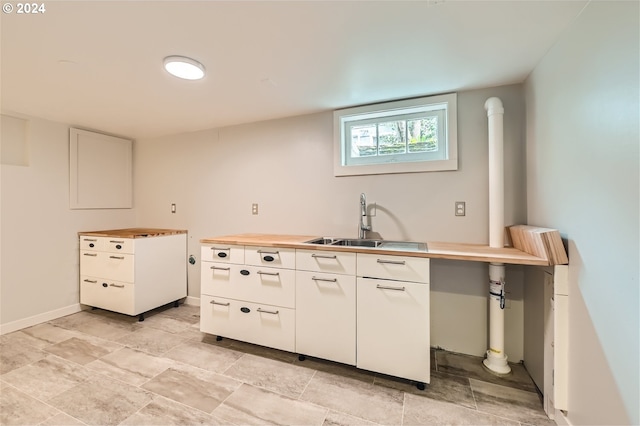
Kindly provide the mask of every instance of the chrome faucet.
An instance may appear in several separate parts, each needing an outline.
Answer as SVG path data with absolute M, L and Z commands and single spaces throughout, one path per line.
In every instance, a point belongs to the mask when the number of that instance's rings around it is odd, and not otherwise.
M 371 231 L 371 226 L 365 224 L 365 219 L 367 215 L 366 197 L 364 193 L 360 193 L 360 201 L 361 209 L 359 229 L 359 238 L 363 240 L 366 236 L 366 231 Z

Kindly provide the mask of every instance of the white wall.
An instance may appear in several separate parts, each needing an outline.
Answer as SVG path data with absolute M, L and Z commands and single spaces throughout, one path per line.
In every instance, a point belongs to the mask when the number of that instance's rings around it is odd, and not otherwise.
M 342 236 L 356 236 L 359 210 L 359 193 L 365 192 L 369 203 L 377 203 L 376 216 L 372 218 L 373 230 L 386 239 L 488 243 L 488 204 L 487 121 L 484 103 L 489 96 L 501 97 L 505 106 L 506 224 L 524 223 L 526 218 L 524 156 L 524 103 L 522 86 L 516 85 L 458 93 L 458 147 L 460 162 L 458 171 L 389 175 L 342 177 L 333 177 L 333 125 L 331 112 L 255 123 L 135 142 L 135 199 L 138 225 L 185 228 L 189 230 L 189 250 L 199 261 L 199 240 L 206 237 L 247 232 Z M 480 263 L 434 261 L 432 287 L 432 343 L 454 351 L 483 356 L 487 348 L 487 266 Z M 509 301 L 506 351 L 512 361 L 522 359 L 522 305 L 521 268 L 508 268 L 513 300 Z M 189 296 L 200 297 L 199 263 L 189 267 Z M 454 201 L 467 201 L 467 217 L 454 217 Z M 259 216 L 251 215 L 251 203 L 259 203 Z M 177 214 L 170 213 L 170 203 L 177 203 Z
M 570 283 L 569 322 L 569 393 L 568 422 L 575 424 L 638 424 L 640 395 L 639 308 L 639 91 L 640 11 L 638 2 L 590 2 L 572 26 L 548 53 L 526 81 L 527 119 L 527 174 L 528 214 L 530 222 L 560 229 L 569 242 L 569 277 Z
M 1 213 L 0 325 L 3 333 L 71 312 L 79 308 L 79 278 L 78 231 L 128 227 L 135 225 L 134 209 L 114 210 L 69 210 L 69 126 L 26 116 L 29 121 L 28 166 L 2 165 L 0 170 L 1 200 Z

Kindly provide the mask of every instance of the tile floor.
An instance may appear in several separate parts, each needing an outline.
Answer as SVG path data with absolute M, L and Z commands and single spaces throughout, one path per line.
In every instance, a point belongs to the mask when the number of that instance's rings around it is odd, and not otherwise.
M 406 381 L 356 369 L 352 367 L 311 358 L 299 362 L 297 355 L 227 339 L 220 341 L 199 331 L 199 307 L 183 305 L 177 308 L 166 306 L 147 314 L 144 323 L 135 318 L 100 310 L 84 311 L 5 335 L 0 336 L 0 425 L 254 425 L 271 424 L 294 425 L 469 425 L 492 424 L 527 425 L 555 425 L 545 415 L 535 387 L 521 364 L 512 365 L 513 373 L 506 378 L 498 378 L 484 371 L 479 358 L 437 350 L 432 351 L 432 379 L 425 392 Z

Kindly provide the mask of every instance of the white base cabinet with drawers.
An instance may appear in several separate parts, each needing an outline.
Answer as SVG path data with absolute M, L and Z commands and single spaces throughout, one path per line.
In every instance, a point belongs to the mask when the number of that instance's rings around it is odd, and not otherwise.
M 125 238 L 114 236 L 80 235 L 80 303 L 94 307 L 130 315 L 140 315 L 140 320 L 144 319 L 144 313 L 160 306 L 176 301 L 187 296 L 187 272 L 186 267 L 187 233 L 178 234 Z
M 288 351 L 295 353 L 295 250 L 221 245 L 203 245 L 201 249 L 201 331 L 222 337 L 226 337 Z
M 420 389 L 430 382 L 429 258 L 422 258 L 333 251 L 209 244 L 203 244 L 201 278 L 201 331 L 223 337 L 227 337 L 300 354 L 300 359 L 311 356 L 356 366 L 360 368 L 417 381 Z

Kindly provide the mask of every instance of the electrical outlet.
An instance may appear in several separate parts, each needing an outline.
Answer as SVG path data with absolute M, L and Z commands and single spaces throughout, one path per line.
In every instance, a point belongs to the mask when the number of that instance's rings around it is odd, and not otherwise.
M 258 205 L 257 203 L 253 203 L 252 206 L 252 215 L 258 215 Z
M 465 216 L 466 214 L 466 203 L 463 201 L 456 201 L 455 204 L 455 215 L 458 216 Z

